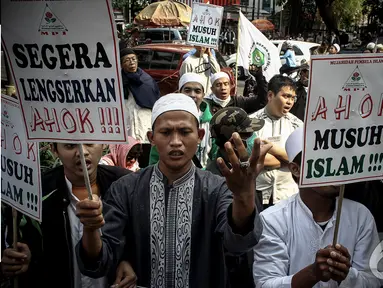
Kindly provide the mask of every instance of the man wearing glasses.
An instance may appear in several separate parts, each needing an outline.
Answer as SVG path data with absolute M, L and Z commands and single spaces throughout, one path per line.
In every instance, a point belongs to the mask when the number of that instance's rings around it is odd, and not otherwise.
M 263 204 L 265 208 L 278 202 L 298 192 L 298 188 L 287 167 L 288 159 L 285 149 L 285 143 L 289 135 L 297 128 L 303 125 L 302 121 L 290 112 L 296 100 L 296 86 L 293 80 L 288 77 L 277 75 L 272 78 L 268 84 L 267 98 L 268 102 L 266 106 L 253 114 L 249 118 L 265 119 L 265 126 L 256 134 L 265 142 L 272 142 L 273 146 L 266 156 L 264 169 L 257 178 L 257 192 L 262 192 L 263 198 Z
M 134 51 L 128 48 L 126 48 L 120 51 L 122 71 L 121 70 L 123 83 L 125 103 L 125 118 L 128 135 L 134 138 L 142 143 L 143 153 L 145 155 L 149 155 L 150 148 L 150 144 L 146 136 L 147 131 L 151 130 L 151 118 L 153 105 L 160 97 L 160 91 L 157 84 L 154 79 L 140 68 L 138 66 L 137 56 Z M 141 163 L 144 165 L 145 168 L 145 163 Z

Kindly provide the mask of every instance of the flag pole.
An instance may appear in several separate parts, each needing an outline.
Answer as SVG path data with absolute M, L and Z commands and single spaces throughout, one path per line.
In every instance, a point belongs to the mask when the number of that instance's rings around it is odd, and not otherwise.
M 238 21 L 237 44 L 236 62 L 236 73 L 235 77 L 236 83 L 235 82 L 236 88 L 237 91 L 238 83 L 238 65 L 239 55 L 240 39 L 240 21 L 241 15 L 241 11 L 240 9 L 239 14 Z

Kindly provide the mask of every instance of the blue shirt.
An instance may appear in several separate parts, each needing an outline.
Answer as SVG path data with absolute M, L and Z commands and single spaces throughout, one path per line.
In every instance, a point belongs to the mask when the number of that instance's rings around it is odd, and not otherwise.
M 286 50 L 285 54 L 281 56 L 280 55 L 280 59 L 286 59 L 286 65 L 289 67 L 296 67 L 295 54 L 291 49 L 287 49 L 289 50 Z

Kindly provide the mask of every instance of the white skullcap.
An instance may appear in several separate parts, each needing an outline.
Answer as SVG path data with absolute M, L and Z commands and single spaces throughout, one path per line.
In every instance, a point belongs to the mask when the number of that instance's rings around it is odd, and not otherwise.
M 331 45 L 334 47 L 335 47 L 335 48 L 337 51 L 338 53 L 340 50 L 340 46 L 339 45 L 335 43 L 336 44 Z
M 212 85 L 213 85 L 215 81 L 221 78 L 225 78 L 229 80 L 230 80 L 229 75 L 227 73 L 223 72 L 219 72 L 212 75 L 214 76 L 211 77 L 211 81 Z
M 182 87 L 187 83 L 194 82 L 199 83 L 202 87 L 204 90 L 204 84 L 205 86 L 206 82 L 199 74 L 193 73 L 187 73 L 183 74 L 179 81 L 179 91 L 181 91 Z
M 375 43 L 373 42 L 371 42 L 367 44 L 366 48 L 369 50 L 373 50 L 375 47 Z
M 181 93 L 172 93 L 163 96 L 158 99 L 155 103 L 152 110 L 152 119 L 151 123 L 152 127 L 157 118 L 161 115 L 166 112 L 173 111 L 185 111 L 190 113 L 196 118 L 199 124 L 199 114 L 198 109 L 196 103 L 192 99 L 192 98 L 185 95 Z
M 286 142 L 285 147 L 288 157 L 289 162 L 292 162 L 299 153 L 302 152 L 303 146 L 304 136 L 304 132 L 303 127 L 298 127 L 295 131 L 291 133 Z

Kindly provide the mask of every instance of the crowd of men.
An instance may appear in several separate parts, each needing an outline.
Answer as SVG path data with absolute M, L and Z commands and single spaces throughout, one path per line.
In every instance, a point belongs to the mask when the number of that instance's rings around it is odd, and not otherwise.
M 123 145 L 111 145 L 109 154 L 103 156 L 104 144 L 82 144 L 93 195 L 89 200 L 77 144 L 53 143 L 51 149 L 63 164 L 42 175 L 42 224 L 20 215 L 20 242 L 12 248 L 12 219 L 8 209 L 3 210 L 6 224 L 1 265 L 2 276 L 11 278 L 18 277 L 20 287 L 117 287 L 199 287 L 338 287 L 379 288 L 383 284 L 369 265 L 370 255 L 380 241 L 375 220 L 379 221 L 374 207 L 362 199 L 343 201 L 338 244 L 332 246 L 339 190 L 337 186 L 298 188 L 302 154 L 304 113 L 309 73 L 308 66 L 301 70 L 298 83 L 285 75 L 276 75 L 267 83 L 262 74 L 262 67 L 250 67 L 254 85 L 247 85 L 247 96 L 231 95 L 232 82 L 229 75 L 221 71 L 212 50 L 198 47 L 183 62 L 180 72 L 178 92 L 162 96 L 155 81 L 139 67 L 137 55 L 128 47 L 120 51 L 126 115 L 125 120 L 130 142 Z M 379 194 L 383 189 L 381 180 L 345 187 L 352 197 L 352 192 Z M 141 153 L 147 155 L 149 166 L 138 162 Z

